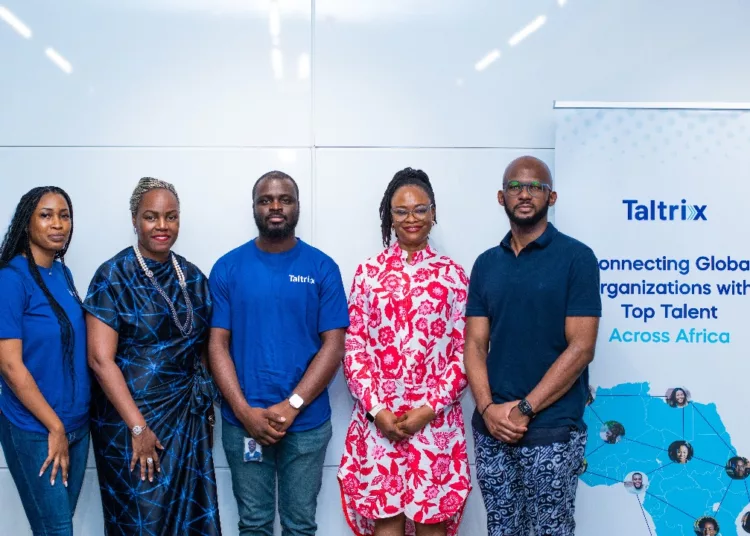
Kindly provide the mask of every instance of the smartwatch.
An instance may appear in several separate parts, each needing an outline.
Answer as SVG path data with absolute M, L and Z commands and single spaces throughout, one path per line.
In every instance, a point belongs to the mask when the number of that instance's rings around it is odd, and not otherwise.
M 536 416 L 535 412 L 533 411 L 532 407 L 528 401 L 524 398 L 519 402 L 518 407 L 520 413 L 532 419 Z
M 304 400 L 297 394 L 295 393 L 289 398 L 289 402 L 291 406 L 295 409 L 300 410 L 303 404 L 304 404 Z
M 374 423 L 375 419 L 377 415 L 381 410 L 385 409 L 385 404 L 376 404 L 368 413 L 367 411 L 365 417 L 366 415 L 367 420 Z

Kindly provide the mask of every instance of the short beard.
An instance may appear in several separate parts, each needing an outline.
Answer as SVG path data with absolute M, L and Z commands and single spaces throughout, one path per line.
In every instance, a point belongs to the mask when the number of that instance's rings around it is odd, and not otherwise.
M 549 205 L 545 204 L 541 209 L 531 216 L 523 218 L 516 216 L 505 203 L 504 207 L 506 214 L 512 224 L 522 228 L 530 228 L 534 226 L 547 216 Z
M 299 213 L 298 211 L 290 215 L 288 219 L 283 226 L 271 228 L 271 227 L 267 225 L 263 218 L 261 217 L 254 210 L 254 219 L 260 235 L 262 238 L 273 241 L 280 241 L 294 236 L 296 227 L 299 219 Z

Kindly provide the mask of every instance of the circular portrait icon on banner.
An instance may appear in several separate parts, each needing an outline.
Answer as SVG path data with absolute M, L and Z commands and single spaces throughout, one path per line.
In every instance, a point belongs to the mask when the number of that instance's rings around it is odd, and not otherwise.
M 680 387 L 676 387 L 667 390 L 666 395 L 666 400 L 669 406 L 675 408 L 683 408 L 687 406 L 690 401 L 691 397 L 690 393 L 687 389 Z
M 750 512 L 747 512 L 742 516 L 741 521 L 741 527 L 744 531 L 745 532 L 750 534 Z
M 616 421 L 606 421 L 600 430 L 600 436 L 607 444 L 615 444 L 619 442 L 625 434 L 625 429 L 623 425 Z
M 578 471 L 579 476 L 583 474 L 587 471 L 588 467 L 588 463 L 587 459 L 584 458 L 582 461 Z
M 595 390 L 590 384 L 588 387 L 588 393 L 586 402 L 586 406 L 588 406 L 592 404 L 595 400 Z
M 649 485 L 648 475 L 646 473 L 639 471 L 634 471 L 627 475 L 624 481 L 624 486 L 629 493 L 638 494 L 644 493 L 647 489 Z
M 747 458 L 737 456 L 729 459 L 726 465 L 725 469 L 730 478 L 740 480 L 746 479 L 750 474 L 750 463 Z
M 705 516 L 700 518 L 695 522 L 694 527 L 695 534 L 699 536 L 717 536 L 719 533 L 719 525 L 717 521 L 711 517 Z
M 674 462 L 680 464 L 685 464 L 691 460 L 694 454 L 693 447 L 687 442 L 683 440 L 672 442 L 668 449 L 668 457 Z

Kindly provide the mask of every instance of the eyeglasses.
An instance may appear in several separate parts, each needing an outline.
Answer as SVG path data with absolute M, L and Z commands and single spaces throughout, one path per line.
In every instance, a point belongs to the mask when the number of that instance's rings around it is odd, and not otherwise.
M 539 197 L 544 194 L 545 189 L 552 190 L 551 186 L 537 181 L 533 181 L 526 183 L 522 183 L 519 181 L 514 180 L 507 183 L 504 188 L 505 192 L 512 197 L 515 197 L 521 194 L 524 189 L 533 197 Z
M 431 203 L 430 205 L 419 205 L 410 210 L 400 207 L 391 209 L 391 213 L 394 221 L 399 222 L 405 221 L 412 213 L 417 220 L 426 220 L 431 213 L 433 206 Z

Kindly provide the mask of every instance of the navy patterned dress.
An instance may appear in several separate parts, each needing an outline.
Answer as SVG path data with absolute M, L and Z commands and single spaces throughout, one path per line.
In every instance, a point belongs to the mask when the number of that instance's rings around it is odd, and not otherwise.
M 131 247 L 119 253 L 100 267 L 91 282 L 84 306 L 87 311 L 118 332 L 119 340 L 115 358 L 137 406 L 165 450 L 159 452 L 162 473 L 155 473 L 154 482 L 141 481 L 139 465 L 131 474 L 129 467 L 132 454 L 131 435 L 129 429 L 97 383 L 93 387 L 91 410 L 91 432 L 101 493 L 106 534 L 147 536 L 220 535 L 220 528 L 215 475 L 212 453 L 213 439 L 213 404 L 217 391 L 200 360 L 206 344 L 210 323 L 211 303 L 207 279 L 199 269 L 181 257 L 176 256 L 186 278 L 188 294 L 194 309 L 193 332 L 184 338 L 174 322 L 168 305 L 143 272 Z M 145 260 L 157 281 L 174 305 L 180 322 L 185 322 L 187 309 L 172 262 Z

